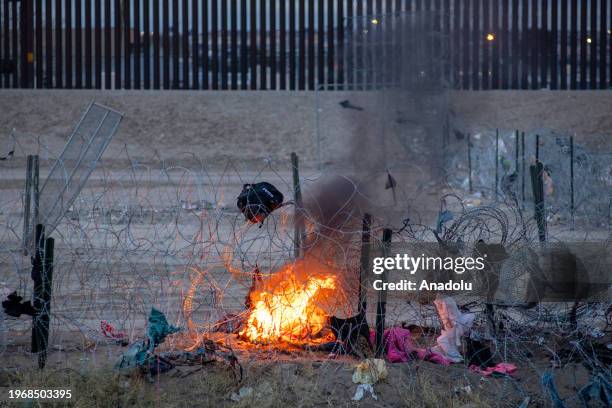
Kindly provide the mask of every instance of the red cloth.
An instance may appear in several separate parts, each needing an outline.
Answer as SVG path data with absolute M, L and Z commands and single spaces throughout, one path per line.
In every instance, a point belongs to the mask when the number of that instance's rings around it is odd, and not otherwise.
M 513 364 L 509 363 L 499 363 L 494 366 L 483 369 L 476 365 L 470 365 L 469 370 L 474 372 L 488 377 L 494 374 L 513 375 L 517 371 L 517 367 Z
M 385 330 L 383 336 L 383 343 L 385 346 L 387 361 L 391 363 L 402 362 L 406 362 L 414 358 L 414 355 L 421 360 L 429 361 L 446 366 L 450 365 L 452 362 L 440 354 L 432 351 L 428 348 L 419 348 L 415 347 L 411 337 L 411 331 L 400 327 L 394 327 Z M 376 335 L 374 331 L 370 331 L 370 343 L 375 344 Z
M 107 320 L 102 320 L 100 323 L 100 327 L 102 332 L 106 337 L 118 340 L 124 339 L 126 335 L 124 332 L 117 332 L 114 326 L 106 321 Z

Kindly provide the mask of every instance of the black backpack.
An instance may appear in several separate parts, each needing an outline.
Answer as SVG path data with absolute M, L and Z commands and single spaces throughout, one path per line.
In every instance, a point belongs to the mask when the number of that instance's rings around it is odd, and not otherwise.
M 266 182 L 261 182 L 254 184 L 245 184 L 237 200 L 237 206 L 244 215 L 247 220 L 253 223 L 261 222 L 274 210 L 281 206 L 284 198 L 282 193 L 275 187 L 271 184 Z

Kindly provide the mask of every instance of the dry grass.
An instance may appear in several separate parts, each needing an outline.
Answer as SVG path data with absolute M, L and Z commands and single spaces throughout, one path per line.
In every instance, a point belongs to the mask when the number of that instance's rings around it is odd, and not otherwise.
M 30 407 L 49 406 L 94 407 L 222 407 L 227 406 L 243 408 L 334 407 L 446 407 L 469 408 L 505 406 L 504 401 L 497 401 L 494 394 L 473 386 L 469 393 L 460 387 L 464 384 L 451 382 L 448 375 L 415 370 L 411 367 L 393 368 L 388 379 L 373 386 L 380 399 L 375 401 L 369 397 L 358 403 L 351 400 L 357 386 L 351 382 L 352 366 L 344 363 L 283 362 L 263 362 L 259 361 L 245 365 L 244 381 L 238 382 L 223 364 L 208 365 L 188 375 L 193 368 L 180 368 L 178 373 L 174 370 L 152 379 L 139 374 L 120 374 L 108 367 L 93 369 L 82 372 L 70 369 L 52 370 L 25 370 L 17 372 L 0 374 L 0 387 L 27 389 L 71 389 L 73 397 L 69 403 L 44 404 L 38 401 L 25 405 Z M 230 399 L 231 394 L 244 387 L 250 389 L 250 394 L 236 402 Z M 25 406 L 22 402 L 10 406 Z

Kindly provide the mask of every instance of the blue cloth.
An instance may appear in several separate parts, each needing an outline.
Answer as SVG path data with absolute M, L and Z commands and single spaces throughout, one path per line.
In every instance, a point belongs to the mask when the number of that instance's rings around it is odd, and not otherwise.
M 169 324 L 164 314 L 153 307 L 148 320 L 147 334 L 148 342 L 142 340 L 132 344 L 124 354 L 120 358 L 114 366 L 118 369 L 130 369 L 147 365 L 151 366 L 151 370 L 157 373 L 166 371 L 171 368 L 171 364 L 162 364 L 158 361 L 154 352 L 155 347 L 162 343 L 167 335 L 177 332 L 180 329 Z
M 152 308 L 148 321 L 147 336 L 149 340 L 149 350 L 152 351 L 155 347 L 163 342 L 167 335 L 180 331 L 178 330 L 180 329 L 169 324 L 164 314 L 155 308 Z

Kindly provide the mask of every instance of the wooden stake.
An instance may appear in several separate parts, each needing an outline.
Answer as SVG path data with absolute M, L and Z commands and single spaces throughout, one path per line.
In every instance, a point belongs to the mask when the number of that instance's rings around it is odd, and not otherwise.
M 387 294 L 386 290 L 378 291 L 378 299 L 376 317 L 376 357 L 381 358 L 384 353 L 384 346 L 383 341 L 385 321 L 386 309 Z M 383 232 L 382 249 L 383 257 L 388 257 L 390 252 L 390 248 L 392 237 L 392 229 L 384 229 Z M 381 279 L 384 285 L 388 280 L 388 272 L 385 270 L 381 275 Z

